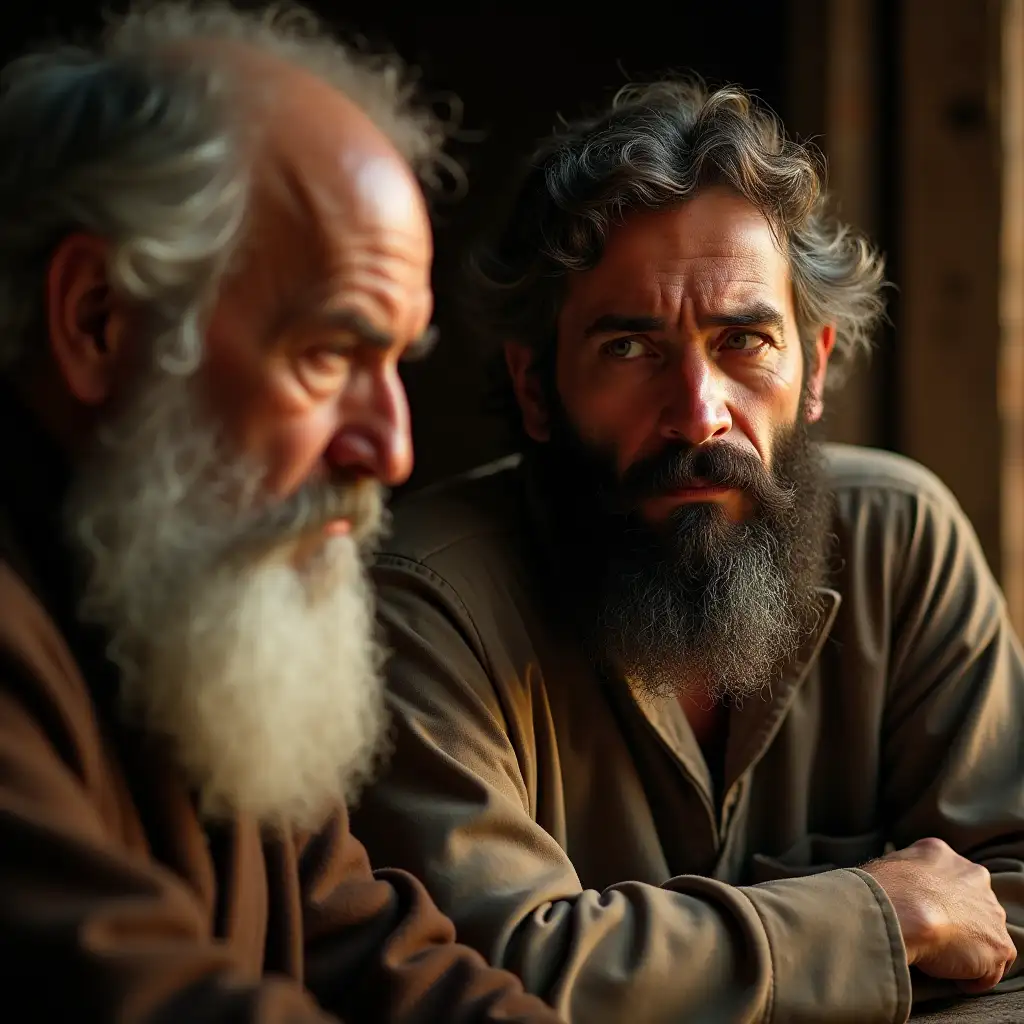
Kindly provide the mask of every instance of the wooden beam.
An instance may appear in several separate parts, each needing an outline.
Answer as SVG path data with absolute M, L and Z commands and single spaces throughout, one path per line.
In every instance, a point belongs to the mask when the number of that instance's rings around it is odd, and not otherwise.
M 880 154 L 878 95 L 879 74 L 874 0 L 829 0 L 826 38 L 829 56 L 825 76 L 826 143 L 829 171 L 828 186 L 840 217 L 876 238 L 879 227 L 877 186 Z M 881 405 L 884 390 L 880 381 L 886 362 L 873 356 L 862 359 L 839 388 L 833 390 L 827 400 L 827 430 L 830 440 L 873 446 L 883 444 Z
M 1002 202 L 1000 308 L 999 404 L 1002 426 L 1001 576 L 1009 610 L 1018 632 L 1024 635 L 1024 0 L 1006 0 L 1001 9 L 1001 132 Z
M 828 162 L 828 189 L 837 213 L 845 220 L 875 237 L 879 228 L 878 184 L 880 175 L 879 58 L 876 0 L 790 0 L 790 85 L 786 129 L 802 138 L 815 140 Z M 829 440 L 873 446 L 884 444 L 882 414 L 884 360 L 862 358 L 844 382 L 829 393 L 826 405 L 825 434 Z
M 900 201 L 901 297 L 897 336 L 899 379 L 899 447 L 934 470 L 952 488 L 976 528 L 991 566 L 1008 583 L 1004 553 L 1004 465 L 1007 449 L 999 378 L 1009 356 L 1004 344 L 1003 305 L 1009 301 L 1002 285 L 1004 217 L 1009 211 L 1003 165 L 1002 116 L 1008 75 L 1003 67 L 1002 40 L 1004 24 L 1017 6 L 1015 0 L 903 0 L 901 35 Z

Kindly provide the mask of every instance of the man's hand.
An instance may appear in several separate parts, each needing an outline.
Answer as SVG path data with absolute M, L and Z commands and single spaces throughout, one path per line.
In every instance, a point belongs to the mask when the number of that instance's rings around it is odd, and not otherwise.
M 983 992 L 996 985 L 1017 954 L 1007 930 L 1005 912 L 994 896 L 988 870 L 959 855 L 940 839 L 927 837 L 902 850 L 894 852 L 864 866 L 863 870 L 873 876 L 888 896 L 894 908 L 906 946 L 908 963 L 934 978 L 956 980 L 965 992 Z

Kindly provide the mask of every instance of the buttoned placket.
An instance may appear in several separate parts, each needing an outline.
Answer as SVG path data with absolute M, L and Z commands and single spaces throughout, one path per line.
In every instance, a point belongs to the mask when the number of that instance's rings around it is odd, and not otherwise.
M 694 788 L 704 809 L 718 865 L 723 868 L 744 816 L 736 813 L 751 775 L 774 739 L 787 713 L 828 638 L 841 602 L 841 595 L 834 590 L 821 588 L 823 607 L 814 631 L 801 646 L 780 682 L 774 687 L 768 700 L 751 699 L 730 710 L 721 806 L 715 807 L 711 774 L 683 709 L 675 697 L 637 701 L 636 705 L 676 764 L 686 783 Z

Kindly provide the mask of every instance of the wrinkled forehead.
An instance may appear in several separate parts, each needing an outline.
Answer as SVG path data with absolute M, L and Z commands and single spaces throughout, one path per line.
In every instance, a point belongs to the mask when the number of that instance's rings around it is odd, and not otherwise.
M 564 310 L 584 317 L 610 304 L 623 304 L 645 310 L 680 303 L 684 297 L 690 299 L 698 312 L 715 313 L 715 306 L 758 298 L 790 309 L 792 288 L 789 261 L 767 219 L 753 204 L 727 190 L 714 187 L 677 206 L 665 209 L 631 212 L 610 229 L 600 260 L 593 269 L 569 275 Z
M 394 146 L 360 106 L 329 81 L 277 55 L 246 44 L 227 41 L 193 40 L 173 46 L 171 53 L 187 60 L 210 61 L 228 72 L 236 88 L 230 95 L 245 126 L 243 136 L 252 184 L 250 220 L 282 232 L 289 225 L 312 242 L 332 228 L 399 231 L 416 238 L 421 246 L 429 246 L 429 230 L 422 195 L 412 172 Z

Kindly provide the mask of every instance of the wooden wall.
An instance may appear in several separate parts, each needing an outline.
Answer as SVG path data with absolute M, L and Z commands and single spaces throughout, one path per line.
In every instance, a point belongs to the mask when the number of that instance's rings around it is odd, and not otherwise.
M 931 467 L 951 488 L 976 528 L 988 560 L 1004 587 L 1017 628 L 1024 629 L 1024 0 L 792 0 L 791 36 L 790 123 L 802 135 L 818 135 L 830 161 L 830 187 L 844 215 L 871 231 L 887 252 L 892 291 L 889 302 L 892 324 L 880 333 L 875 357 L 829 400 L 828 435 L 834 439 L 893 448 Z
M 901 449 L 937 471 L 954 491 L 977 530 L 992 567 L 1002 579 L 1018 628 L 1024 625 L 1024 549 L 1021 544 L 1021 522 L 1024 516 L 1021 458 L 1024 375 L 1021 371 L 1022 209 L 1021 145 L 1022 89 L 1021 1 L 1015 0 L 903 0 L 901 139 L 898 178 L 901 199 L 902 292 L 899 328 L 899 440 Z

